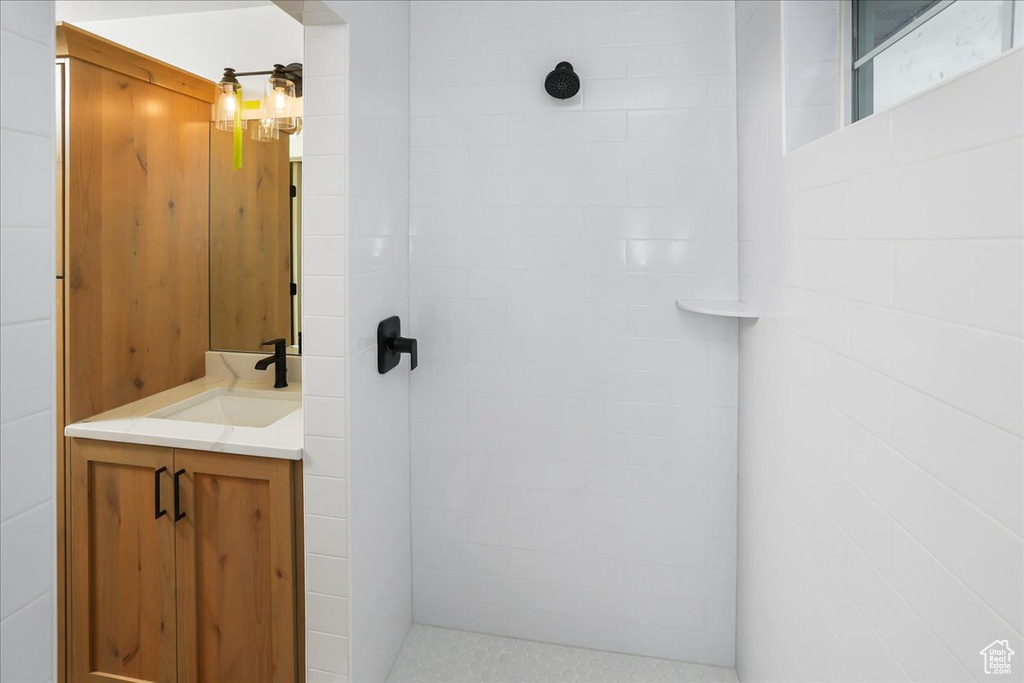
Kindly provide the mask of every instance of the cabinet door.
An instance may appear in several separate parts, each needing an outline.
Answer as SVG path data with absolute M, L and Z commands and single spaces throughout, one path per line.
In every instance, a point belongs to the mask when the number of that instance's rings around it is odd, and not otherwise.
M 176 680 L 174 524 L 171 514 L 159 514 L 157 491 L 164 509 L 170 500 L 173 453 L 171 449 L 76 439 L 71 439 L 71 532 L 70 536 L 71 650 L 71 677 L 73 681 L 137 681 L 171 683 Z
M 175 471 L 179 478 L 181 509 L 185 516 L 175 525 L 178 603 L 179 679 L 182 683 L 244 681 L 248 683 L 294 681 L 296 676 L 294 519 L 291 463 L 285 460 L 175 450 Z

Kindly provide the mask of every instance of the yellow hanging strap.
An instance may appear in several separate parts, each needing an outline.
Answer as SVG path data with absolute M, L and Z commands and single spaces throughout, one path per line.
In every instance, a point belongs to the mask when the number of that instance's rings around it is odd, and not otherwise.
M 234 153 L 233 158 L 233 170 L 239 170 L 242 166 L 243 129 L 242 125 L 244 121 L 242 114 L 242 110 L 259 110 L 262 105 L 261 100 L 254 100 L 242 101 L 240 93 L 236 95 L 238 101 L 238 105 L 235 109 L 233 132 Z
M 239 170 L 242 166 L 242 158 L 243 136 L 242 122 L 243 122 L 241 109 L 242 105 L 241 93 L 237 93 L 233 96 L 236 98 L 236 106 L 234 109 L 233 134 L 233 170 Z
M 243 120 L 242 109 L 251 110 L 259 110 L 262 101 L 258 100 L 241 101 L 241 93 L 237 94 L 239 105 L 235 110 L 235 124 L 233 128 L 234 138 L 233 137 L 234 149 L 233 170 L 239 170 L 242 166 L 243 129 L 242 126 Z

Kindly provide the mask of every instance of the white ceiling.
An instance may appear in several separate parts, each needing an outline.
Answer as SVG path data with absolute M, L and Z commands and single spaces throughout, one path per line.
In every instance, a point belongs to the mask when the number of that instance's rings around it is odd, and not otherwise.
M 76 26 L 114 42 L 213 81 L 219 81 L 225 67 L 232 67 L 240 71 L 255 71 L 269 69 L 276 63 L 303 62 L 303 25 L 269 2 L 255 7 L 235 7 L 200 13 L 183 13 L 71 21 Z M 253 88 L 250 99 L 260 96 L 266 80 L 265 76 L 240 81 L 247 90 Z M 213 3 L 173 3 L 197 6 Z M 239 5 L 243 3 L 215 3 Z
M 217 0 L 211 1 L 181 0 L 56 0 L 56 21 L 80 22 L 122 18 L 154 16 L 268 6 L 273 4 L 268 0 Z

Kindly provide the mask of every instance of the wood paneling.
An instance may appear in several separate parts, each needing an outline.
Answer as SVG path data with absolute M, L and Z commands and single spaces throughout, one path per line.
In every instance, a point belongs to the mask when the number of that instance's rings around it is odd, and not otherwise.
M 68 188 L 66 249 L 67 394 L 66 417 L 70 423 L 204 376 L 204 354 L 209 345 L 208 309 L 209 103 L 73 58 L 69 63 Z
M 243 166 L 233 171 L 233 137 L 231 133 L 217 130 L 211 125 L 211 157 L 210 192 L 213 199 L 210 216 L 210 266 L 211 346 L 216 349 L 261 351 L 260 342 L 281 336 L 293 344 L 291 317 L 291 179 L 287 134 L 272 142 L 257 142 L 245 135 L 243 147 Z
M 71 571 L 70 591 L 72 604 L 71 661 L 72 681 L 149 681 L 169 683 L 176 680 L 174 525 L 171 515 L 155 518 L 154 499 L 154 479 L 157 468 L 174 466 L 171 449 L 71 439 L 72 462 Z M 161 474 L 163 502 L 171 500 L 170 476 Z
M 211 104 L 215 101 L 217 92 L 215 83 L 199 76 L 130 49 L 67 23 L 58 23 L 56 30 L 56 49 L 58 57 L 71 57 L 103 67 L 110 70 Z
M 251 683 L 296 680 L 296 626 L 294 492 L 289 461 L 175 450 L 175 467 L 186 471 L 181 480 L 182 505 L 187 516 L 176 525 L 179 656 L 179 682 L 244 680 Z
M 306 613 L 305 608 L 305 590 L 304 575 L 305 571 L 304 550 L 304 478 L 302 474 L 302 464 L 300 460 L 291 465 L 295 499 L 293 504 L 294 516 L 293 525 L 294 529 L 295 583 L 296 607 L 295 640 L 296 662 L 296 682 L 304 683 L 306 679 L 305 655 L 306 651 L 305 624 Z
M 65 69 L 66 65 L 64 60 L 60 60 L 56 65 L 55 81 L 56 85 L 55 101 L 56 105 L 55 118 L 56 188 L 56 223 L 57 227 L 55 240 L 56 272 L 57 277 L 64 277 L 64 229 L 65 181 L 64 149 L 65 139 L 65 112 L 64 105 Z

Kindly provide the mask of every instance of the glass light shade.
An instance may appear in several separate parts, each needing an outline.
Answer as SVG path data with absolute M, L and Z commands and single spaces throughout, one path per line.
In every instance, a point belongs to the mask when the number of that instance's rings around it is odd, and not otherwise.
M 294 105 L 296 92 L 295 83 L 288 79 L 274 74 L 268 79 L 262 104 L 263 116 L 274 121 L 274 126 L 279 130 L 290 132 L 295 131 L 296 123 L 294 111 Z
M 236 125 L 244 129 L 247 125 L 242 115 L 241 87 L 239 83 L 223 81 L 218 84 L 219 92 L 214 107 L 214 120 L 216 128 L 223 131 L 232 131 Z
M 278 140 L 280 136 L 280 132 L 276 124 L 276 120 L 262 115 L 261 118 L 253 120 L 253 125 L 251 128 L 251 138 L 256 141 L 261 142 L 274 141 Z

